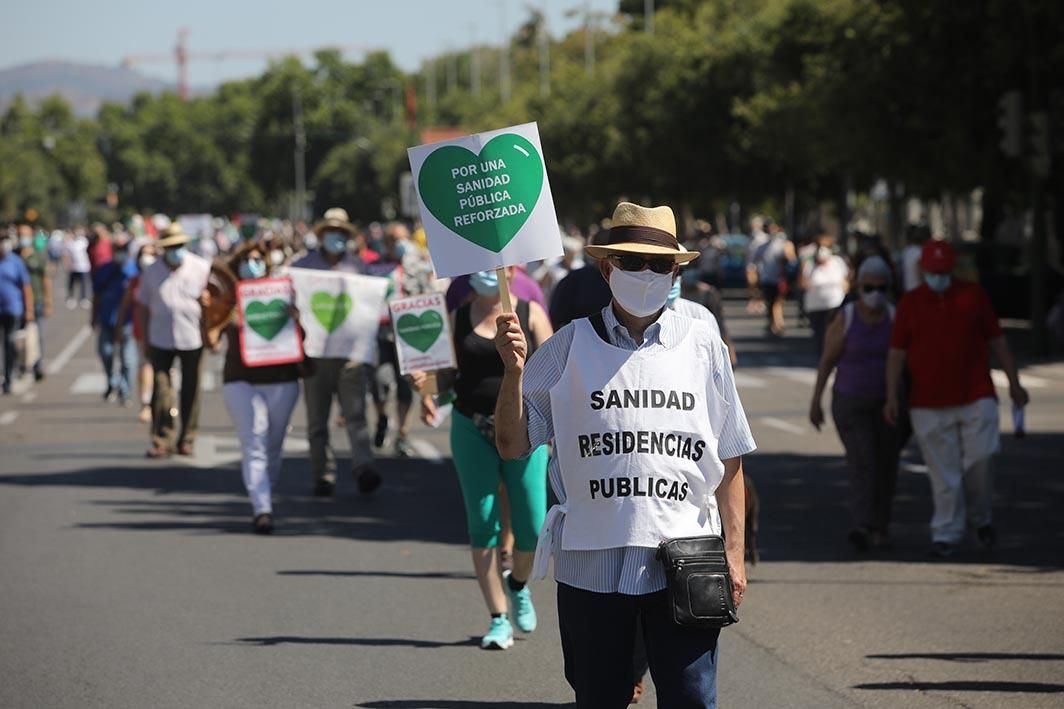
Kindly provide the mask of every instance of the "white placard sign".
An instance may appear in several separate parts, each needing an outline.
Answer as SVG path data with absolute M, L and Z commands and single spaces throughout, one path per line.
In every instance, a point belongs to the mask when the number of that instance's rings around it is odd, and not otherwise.
M 303 361 L 303 352 L 296 324 L 289 314 L 293 289 L 290 279 L 286 278 L 240 281 L 237 286 L 237 300 L 241 326 L 239 337 L 241 356 L 245 366 L 252 367 L 294 363 Z
M 301 322 L 305 334 L 304 349 L 308 356 L 318 358 L 340 358 L 367 363 L 377 363 L 377 338 L 388 279 L 315 269 L 289 268 L 286 273 L 292 280 Z
M 409 148 L 408 154 L 432 261 L 438 276 L 451 277 L 560 256 L 562 252 L 560 234 L 536 123 L 529 123 L 441 142 Z
M 391 300 L 389 305 L 393 327 L 395 331 L 397 351 L 401 374 L 417 371 L 433 371 L 456 366 L 445 298 L 443 294 L 433 293 L 420 296 Z

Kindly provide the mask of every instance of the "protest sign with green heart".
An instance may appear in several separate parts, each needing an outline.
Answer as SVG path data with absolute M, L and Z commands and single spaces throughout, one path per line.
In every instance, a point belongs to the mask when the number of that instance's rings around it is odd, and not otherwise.
M 432 310 L 427 310 L 418 315 L 409 312 L 401 316 L 396 322 L 396 329 L 399 337 L 407 344 L 423 353 L 428 351 L 438 339 L 443 329 L 443 319 L 439 312 Z
M 310 301 L 311 310 L 317 320 L 327 332 L 331 333 L 337 330 L 344 322 L 351 311 L 353 305 L 351 297 L 346 293 L 335 294 L 324 291 L 319 291 L 312 294 Z
M 276 299 L 269 302 L 258 300 L 250 302 L 246 307 L 244 317 L 248 327 L 266 340 L 272 340 L 285 327 L 289 320 L 288 305 L 284 300 Z
M 545 173 L 542 159 L 536 147 L 526 138 L 514 133 L 504 133 L 494 137 L 483 146 L 478 154 L 458 145 L 447 145 L 434 150 L 422 164 L 418 178 L 418 187 L 423 204 L 441 224 L 468 241 L 495 253 L 501 252 L 519 232 L 534 210 L 543 187 Z

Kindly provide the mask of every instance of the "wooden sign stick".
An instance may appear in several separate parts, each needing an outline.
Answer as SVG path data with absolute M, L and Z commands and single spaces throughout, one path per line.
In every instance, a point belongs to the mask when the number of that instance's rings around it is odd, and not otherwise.
M 514 312 L 510 290 L 510 285 L 506 269 L 506 267 L 496 269 L 499 286 L 499 290 L 503 313 L 509 314 Z

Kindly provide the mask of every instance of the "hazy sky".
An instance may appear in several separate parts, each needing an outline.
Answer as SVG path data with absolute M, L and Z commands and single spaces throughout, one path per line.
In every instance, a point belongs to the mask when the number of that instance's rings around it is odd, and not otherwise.
M 483 43 L 498 43 L 504 25 L 510 34 L 527 16 L 529 6 L 546 7 L 551 33 L 557 35 L 580 24 L 585 3 L 595 12 L 615 13 L 618 0 L 286 0 L 10 0 L 3 14 L 4 41 L 0 43 L 0 68 L 45 59 L 60 59 L 117 66 L 125 55 L 172 54 L 178 28 L 188 27 L 188 51 L 296 50 L 339 45 L 388 49 L 399 65 L 408 70 L 416 68 L 422 59 L 448 49 L 468 46 L 474 36 Z M 242 58 L 223 61 L 193 61 L 189 63 L 190 84 L 199 86 L 260 72 L 267 60 Z M 177 74 L 172 62 L 138 64 L 140 72 L 172 81 Z M 357 59 L 357 52 L 346 52 L 348 58 Z

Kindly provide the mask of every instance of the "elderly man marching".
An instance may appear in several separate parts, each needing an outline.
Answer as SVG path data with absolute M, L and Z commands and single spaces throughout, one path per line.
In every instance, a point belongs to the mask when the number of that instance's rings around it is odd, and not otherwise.
M 335 491 L 336 477 L 336 462 L 329 435 L 329 418 L 334 398 L 338 400 L 350 443 L 353 475 L 362 494 L 372 493 L 381 485 L 382 479 L 373 466 L 374 461 L 366 418 L 366 399 L 369 365 L 363 362 L 341 358 L 313 358 L 312 373 L 305 378 L 304 387 L 311 466 L 315 478 L 314 495 L 320 497 L 332 497 Z M 365 262 L 356 249 L 361 236 L 343 208 L 329 208 L 314 229 L 321 245 L 321 249 L 309 253 L 294 263 L 293 267 L 359 274 L 365 273 Z
M 500 315 L 496 344 L 506 368 L 496 410 L 496 441 L 502 456 L 515 459 L 553 440 L 549 479 L 560 503 L 550 510 L 542 531 L 533 576 L 543 578 L 549 555 L 554 555 L 560 629 L 566 678 L 575 691 L 578 707 L 626 707 L 633 694 L 632 659 L 636 622 L 641 622 L 660 705 L 672 708 L 715 707 L 719 628 L 698 627 L 674 614 L 681 594 L 665 589 L 677 576 L 657 559 L 660 544 L 670 539 L 724 535 L 720 574 L 728 568 L 735 607 L 741 603 L 746 586 L 744 563 L 744 494 L 741 456 L 755 447 L 735 385 L 726 346 L 706 323 L 685 318 L 665 307 L 678 268 L 699 255 L 680 250 L 672 211 L 667 207 L 645 208 L 623 202 L 616 208 L 608 244 L 587 248 L 610 287 L 614 300 L 601 312 L 563 327 L 526 362 L 527 343 L 514 314 Z

